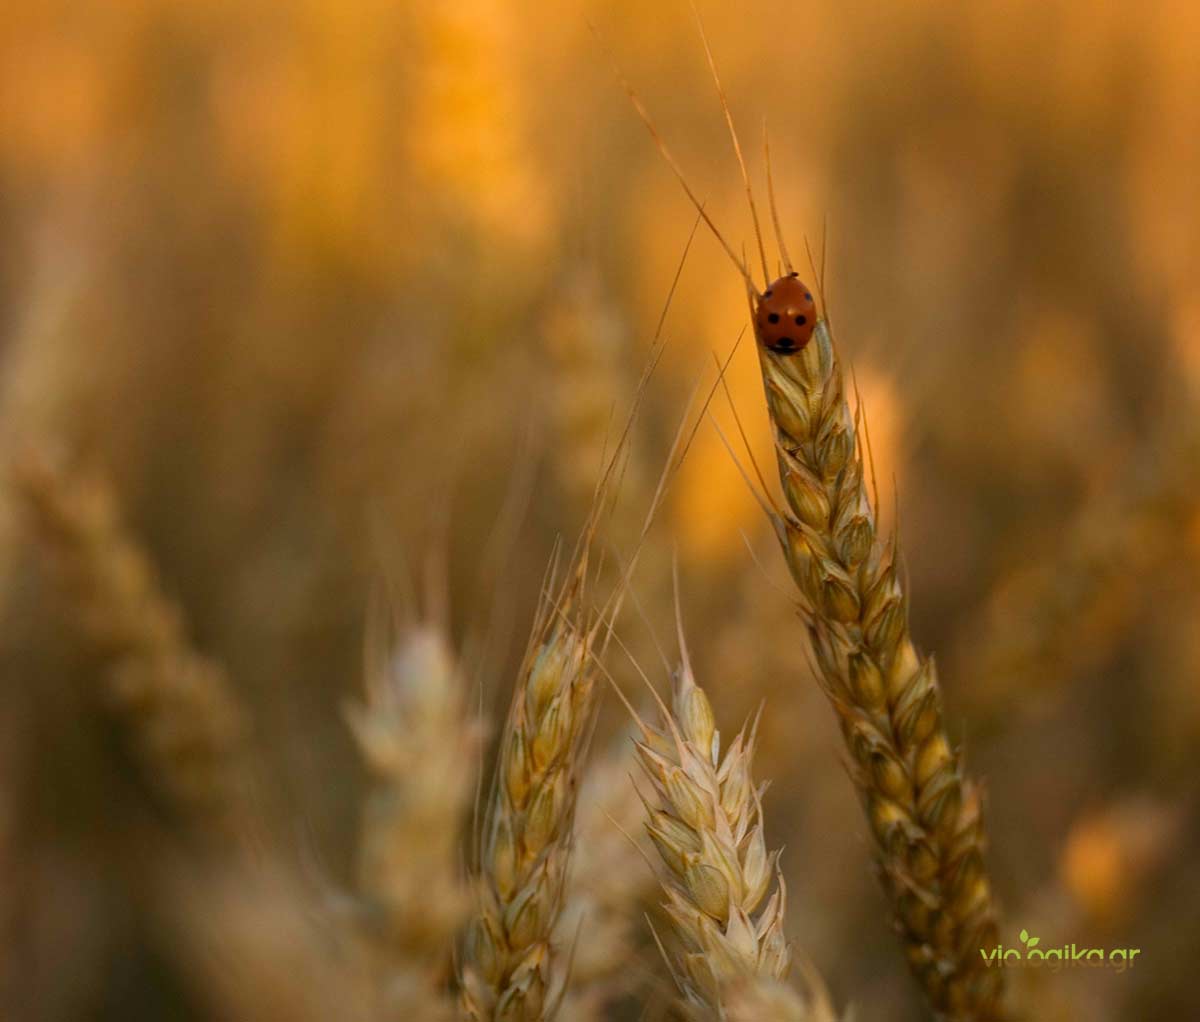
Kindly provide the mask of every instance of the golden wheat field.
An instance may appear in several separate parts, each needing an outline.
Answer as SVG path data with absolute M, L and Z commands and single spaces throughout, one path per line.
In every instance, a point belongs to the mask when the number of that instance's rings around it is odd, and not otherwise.
M 1192 2 L 705 0 L 643 4 L 490 0 L 43 0 L 6 6 L 0 25 L 0 1012 L 3 1022 L 407 1022 L 1158 1022 L 1200 1018 L 1200 80 L 1200 10 Z

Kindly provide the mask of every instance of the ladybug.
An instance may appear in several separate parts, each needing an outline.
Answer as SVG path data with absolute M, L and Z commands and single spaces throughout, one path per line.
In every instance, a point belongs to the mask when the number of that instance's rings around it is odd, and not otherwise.
M 778 354 L 792 354 L 801 350 L 809 343 L 817 321 L 817 310 L 811 293 L 807 286 L 798 279 L 798 274 L 794 272 L 773 282 L 756 301 L 755 325 L 758 338 L 770 350 Z

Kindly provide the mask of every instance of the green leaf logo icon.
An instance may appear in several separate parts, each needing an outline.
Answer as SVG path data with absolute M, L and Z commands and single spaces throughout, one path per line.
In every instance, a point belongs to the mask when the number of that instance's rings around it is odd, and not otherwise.
M 1019 935 L 1019 939 L 1024 943 L 1029 940 L 1029 935 L 1027 929 L 1022 929 Z
M 1040 942 L 1040 938 L 1035 937 L 1031 937 L 1028 942 L 1028 949 L 1032 949 L 1036 947 Z

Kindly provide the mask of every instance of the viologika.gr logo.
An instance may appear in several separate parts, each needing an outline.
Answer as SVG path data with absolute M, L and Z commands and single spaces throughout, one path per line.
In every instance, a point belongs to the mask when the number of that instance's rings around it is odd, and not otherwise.
M 1031 935 L 1023 928 L 1019 935 L 1023 948 L 1006 947 L 1001 943 L 992 948 L 981 948 L 980 953 L 988 967 L 1022 967 L 1045 968 L 1051 971 L 1078 967 L 1108 968 L 1120 973 L 1134 966 L 1136 957 L 1142 953 L 1140 948 L 1105 949 L 1082 947 L 1072 943 L 1058 947 L 1042 949 L 1039 938 Z

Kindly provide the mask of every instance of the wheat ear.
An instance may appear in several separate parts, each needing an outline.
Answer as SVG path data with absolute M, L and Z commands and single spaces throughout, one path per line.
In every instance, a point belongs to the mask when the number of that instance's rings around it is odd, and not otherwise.
M 646 827 L 664 865 L 662 884 L 666 899 L 663 905 L 677 949 L 671 966 L 681 993 L 681 1009 L 688 1018 L 701 1022 L 750 1017 L 751 1005 L 770 1007 L 754 1019 L 816 1021 L 809 1002 L 785 982 L 792 956 L 783 931 L 786 891 L 778 865 L 778 853 L 766 850 L 760 788 L 755 787 L 750 771 L 756 732 L 743 729 L 722 754 L 713 711 L 705 692 L 696 684 L 686 653 L 674 679 L 672 708 L 662 707 L 662 720 L 657 728 L 638 720 L 642 738 L 635 744 L 654 797 L 646 799 Z
M 543 1022 L 554 1017 L 566 988 L 570 955 L 553 946 L 553 937 L 564 904 L 576 804 L 587 743 L 593 727 L 598 695 L 598 638 L 618 614 L 641 544 L 602 609 L 593 612 L 584 599 L 590 576 L 588 555 L 611 487 L 619 473 L 633 419 L 632 415 L 597 488 L 590 516 L 562 585 L 546 587 L 513 695 L 502 737 L 491 797 L 485 814 L 477 878 L 479 913 L 468 935 L 461 977 L 463 1011 L 477 1022 Z M 684 415 L 639 537 L 643 542 L 674 472 L 686 453 Z
M 591 610 L 584 597 L 590 579 L 589 554 L 609 501 L 618 489 L 629 458 L 630 439 L 645 388 L 664 349 L 660 336 L 674 290 L 673 282 L 625 424 L 597 484 L 589 515 L 560 587 L 547 586 L 518 677 L 503 734 L 492 794 L 485 815 L 478 881 L 479 914 L 469 933 L 461 977 L 463 1011 L 472 1020 L 502 1022 L 540 1022 L 554 1018 L 566 988 L 570 958 L 553 949 L 552 938 L 563 907 L 580 775 L 597 705 L 597 637 L 615 621 L 651 525 L 696 432 L 687 429 L 688 411 L 683 415 L 645 518 L 634 553 L 602 609 Z M 703 405 L 706 410 L 716 388 L 714 384 Z
M 622 734 L 590 763 L 580 790 L 576 823 L 576 837 L 567 897 L 559 925 L 560 943 L 568 944 L 580 933 L 573 957 L 569 988 L 559 1016 L 560 1022 L 597 1022 L 608 1017 L 607 1007 L 647 982 L 647 972 L 639 962 L 642 915 L 657 899 L 658 884 L 644 863 L 649 847 L 648 839 L 637 840 L 644 810 L 630 776 L 637 768 L 628 734 Z
M 878 865 L 911 968 L 939 1019 L 978 1022 L 1001 1017 L 1002 984 L 998 970 L 987 970 L 979 949 L 996 944 L 996 913 L 984 861 L 985 840 L 979 790 L 964 777 L 960 756 L 948 738 L 934 662 L 919 655 L 909 635 L 906 597 L 900 579 L 896 541 L 881 541 L 865 478 L 863 448 L 845 394 L 843 377 L 826 320 L 820 319 L 807 346 L 789 355 L 758 346 L 788 512 L 774 517 L 786 558 L 800 593 L 820 679 L 837 714 L 848 747 L 851 775 L 861 794 L 875 840 Z
M 1043 701 L 1066 688 L 1083 671 L 1102 661 L 1131 632 L 1144 579 L 1180 557 L 1179 537 L 1195 518 L 1200 482 L 1200 431 L 1194 425 L 1181 427 L 1172 419 L 1162 435 L 1156 435 L 1128 468 L 1125 487 L 1090 506 L 1055 541 L 1054 556 L 1036 556 L 1002 581 L 984 617 L 967 635 L 963 646 L 979 669 L 979 684 L 972 694 L 977 714 L 997 726 L 1015 700 Z
M 77 627 L 101 665 L 107 698 L 124 719 L 148 779 L 163 792 L 181 816 L 194 818 L 197 833 L 244 834 L 252 824 L 254 781 L 246 718 L 222 668 L 195 650 L 185 633 L 182 612 L 162 593 L 149 558 L 121 521 L 111 489 L 98 478 L 68 475 L 37 459 L 20 464 L 11 476 L 31 516 L 36 533 L 51 554 L 64 588 L 73 602 Z
M 772 514 L 791 570 L 801 592 L 821 679 L 839 717 L 850 750 L 852 775 L 864 798 L 885 885 L 913 969 L 939 1017 L 956 1022 L 978 1022 L 1001 1017 L 1002 984 L 998 970 L 988 970 L 978 951 L 996 940 L 996 915 L 983 858 L 984 838 L 979 791 L 966 781 L 947 735 L 933 661 L 922 659 L 909 639 L 905 595 L 897 577 L 897 545 L 880 543 L 865 483 L 863 457 L 826 320 L 810 321 L 817 311 L 788 259 L 774 197 L 765 129 L 764 148 L 772 220 L 787 274 L 759 294 L 750 272 L 708 216 L 635 93 L 622 76 L 622 84 L 667 165 L 746 283 L 789 514 Z M 741 172 L 767 278 L 768 268 L 741 146 L 698 12 L 699 30 Z M 795 297 L 795 308 L 772 291 L 783 283 Z
M 459 846 L 462 825 L 471 796 L 481 728 L 467 707 L 467 683 L 442 629 L 432 624 L 411 624 L 392 638 L 377 619 L 369 631 L 365 699 L 348 707 L 347 717 L 372 782 L 365 804 L 360 850 L 360 885 L 375 936 L 390 1007 L 405 1015 L 431 1017 L 441 1009 L 438 986 L 453 938 L 471 907 L 469 891 L 461 876 Z
M 591 655 L 594 630 L 583 621 L 577 585 L 573 584 L 560 599 L 545 599 L 519 675 L 504 731 L 492 793 L 485 817 L 478 882 L 479 914 L 468 935 L 462 974 L 462 1007 L 469 1018 L 483 1022 L 539 1022 L 551 1018 L 565 978 L 562 957 L 552 946 L 552 937 L 563 902 L 581 764 L 595 709 L 596 677 Z

